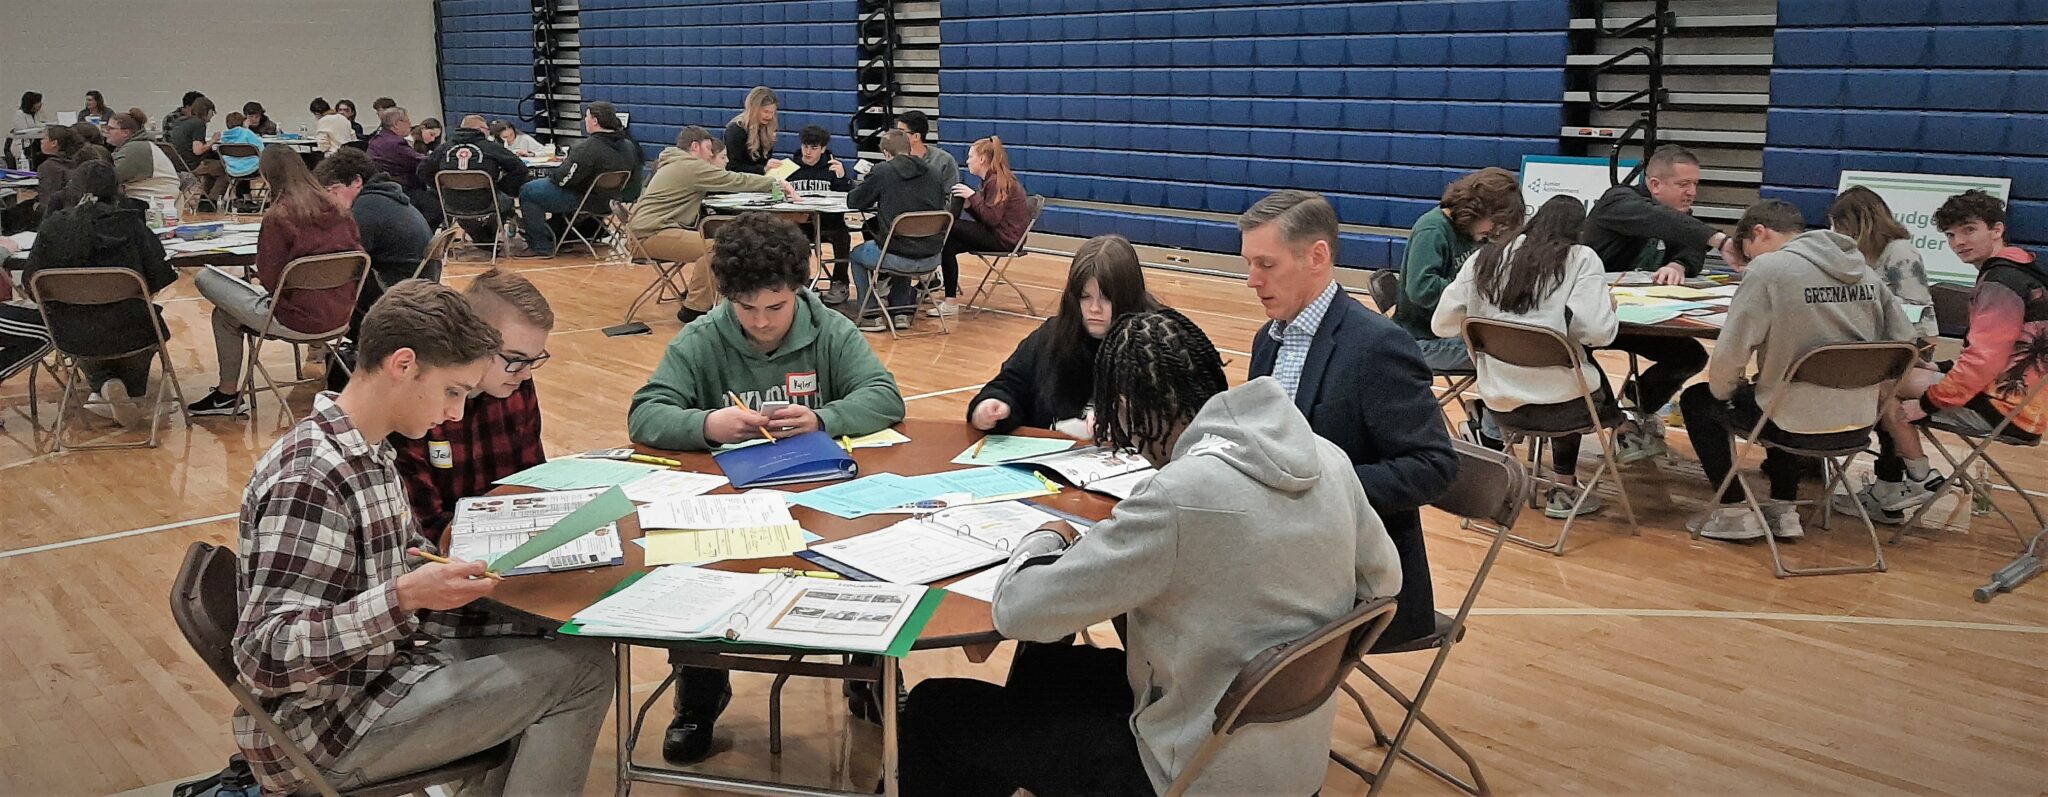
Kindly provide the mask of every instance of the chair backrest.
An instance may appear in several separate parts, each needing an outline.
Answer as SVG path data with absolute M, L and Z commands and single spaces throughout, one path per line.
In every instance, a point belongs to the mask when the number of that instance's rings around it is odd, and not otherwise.
M 260 157 L 260 149 L 254 145 L 243 143 L 220 143 L 215 146 L 215 151 L 223 157 Z
M 1453 443 L 1459 462 L 1457 476 L 1448 490 L 1429 505 L 1456 516 L 1488 521 L 1502 528 L 1512 528 L 1525 506 L 1531 483 L 1526 468 L 1511 455 L 1454 438 Z
M 444 263 L 455 239 L 457 228 L 451 226 L 436 233 L 430 240 L 424 251 L 422 261 L 413 274 L 412 278 L 427 278 L 439 283 Z
M 1368 281 L 1368 289 L 1377 307 L 1383 314 L 1391 316 L 1394 311 L 1399 293 L 1400 273 L 1392 269 L 1378 269 L 1373 272 Z
M 632 171 L 620 170 L 601 173 L 592 181 L 575 212 L 576 215 L 602 215 L 605 203 L 616 197 L 631 179 Z M 592 199 L 600 200 L 593 208 Z
M 726 226 L 731 223 L 734 217 L 728 216 L 706 216 L 700 221 L 699 230 L 701 236 L 707 240 L 715 240 L 719 232 Z
M 366 140 L 356 140 L 343 142 L 342 146 L 355 149 L 362 151 L 367 151 L 368 144 Z
M 156 141 L 155 146 L 162 151 L 173 165 L 175 170 L 181 175 L 190 173 L 190 167 L 172 144 L 162 141 Z
M 1902 377 L 1918 360 L 1918 348 L 1906 341 L 1826 344 L 1814 347 L 1798 357 L 1787 372 L 1786 382 L 1840 390 L 1851 390 L 1869 388 Z
M 276 330 L 275 311 L 290 295 L 303 291 L 322 291 L 353 285 L 359 300 L 363 285 L 370 271 L 370 257 L 360 250 L 300 257 L 289 262 L 283 268 L 278 285 L 273 289 L 278 301 L 273 302 L 264 329 L 257 331 L 268 336 Z M 347 330 L 351 318 L 345 313 L 336 329 L 324 331 L 296 330 L 308 334 L 339 334 Z
M 1558 332 L 1544 327 L 1523 323 L 1481 318 L 1467 318 L 1462 328 L 1469 347 L 1475 357 L 1483 355 L 1507 364 L 1532 368 L 1576 368 L 1580 363 L 1580 352 Z
M 142 275 L 131 269 L 117 267 L 47 269 L 35 272 L 27 292 L 38 301 L 45 327 L 51 334 L 52 341 L 59 352 L 69 357 L 81 357 L 67 347 L 68 331 L 59 326 L 49 313 L 54 305 L 66 305 L 76 307 L 103 306 L 134 302 L 142 308 L 151 307 L 149 290 Z M 96 354 L 84 359 L 98 359 L 127 356 L 164 346 L 163 328 L 153 321 L 149 326 L 157 342 L 134 351 L 115 354 Z M 154 313 L 146 308 L 143 312 L 154 318 Z
M 1951 330 L 1956 330 L 1958 336 L 1968 329 L 1970 299 L 1974 292 L 1973 288 L 1942 283 L 1935 283 L 1929 286 L 1932 306 L 1938 323 L 1946 334 Z
M 1026 200 L 1030 215 L 1026 227 L 1013 248 L 1005 254 L 1011 257 L 1022 257 L 1030 237 L 1042 215 L 1046 202 L 1044 196 L 1034 195 L 1029 195 Z
M 901 214 L 893 219 L 882 243 L 882 253 L 888 254 L 895 238 L 924 238 L 949 235 L 951 227 L 957 216 L 947 210 L 910 212 Z
M 437 198 L 447 216 L 458 218 L 497 218 L 499 208 L 496 196 L 496 187 L 488 173 L 478 170 L 444 170 L 435 173 L 434 184 Z

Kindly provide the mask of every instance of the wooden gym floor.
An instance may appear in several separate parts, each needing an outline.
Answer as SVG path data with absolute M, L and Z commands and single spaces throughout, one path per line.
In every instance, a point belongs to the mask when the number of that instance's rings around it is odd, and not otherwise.
M 1498 794 L 1909 794 L 2036 795 L 2048 792 L 2048 581 L 1980 606 L 1968 594 L 2016 551 L 2010 530 L 1981 518 L 1970 532 L 1887 545 L 1890 573 L 1775 580 L 1764 548 L 1688 539 L 1683 520 L 1702 507 L 1707 490 L 1680 434 L 1672 435 L 1681 456 L 1626 471 L 1643 533 L 1630 537 L 1610 494 L 1607 511 L 1577 524 L 1564 558 L 1508 546 L 1479 599 L 1467 641 L 1458 647 L 1428 708 L 1477 755 Z M 0 390 L 0 714 L 0 794 L 81 797 L 116 793 L 167 794 L 171 783 L 214 771 L 234 749 L 227 724 L 233 701 L 190 653 L 166 611 L 166 595 L 182 551 L 194 539 L 233 545 L 239 497 L 254 460 L 277 435 L 281 419 L 268 394 L 255 421 L 216 418 L 170 423 L 159 449 L 48 455 L 25 415 L 25 379 Z M 550 261 L 506 261 L 545 291 L 560 317 L 548 366 L 537 373 L 551 454 L 625 444 L 625 408 L 677 328 L 669 306 L 642 311 L 655 334 L 611 339 L 601 334 L 652 276 L 650 269 L 567 257 Z M 837 684 L 799 679 L 789 685 L 785 753 L 767 755 L 765 677 L 741 675 L 709 769 L 808 783 L 873 783 L 879 734 L 846 718 Z M 912 417 L 958 420 L 974 391 L 1038 322 L 1004 291 L 986 315 L 962 318 L 952 335 L 902 341 L 868 335 L 900 382 Z M 1253 295 L 1235 279 L 1150 272 L 1150 289 L 1206 327 L 1241 380 L 1261 314 Z M 209 323 L 188 275 L 164 294 L 174 360 L 188 401 L 202 396 L 215 379 Z M 1482 538 L 1432 510 L 1426 520 L 1439 605 L 1454 609 L 1485 550 Z M 917 653 L 907 661 L 909 679 L 963 675 L 1001 681 L 1010 646 L 976 666 L 956 652 Z M 1056 307 L 1065 261 L 1037 255 L 1012 271 L 1044 313 Z M 1346 704 L 1333 743 L 1340 751 L 1376 763 L 1362 719 Z M 1806 561 L 1853 556 L 1856 540 L 1836 531 L 1790 549 Z M 1413 766 L 1399 766 L 1387 794 L 1455 794 Z M 1407 653 L 1374 663 L 1411 692 L 1431 656 Z M 613 740 L 609 724 L 591 765 L 588 795 L 610 794 Z M 635 670 L 642 695 L 660 681 L 660 654 L 642 651 Z M 2038 489 L 2048 469 L 2037 452 L 2005 459 Z M 1364 794 L 1349 773 L 1332 766 L 1324 795 Z M 1529 511 L 1520 530 L 1550 536 L 1559 524 Z M 458 261 L 447 279 L 458 287 L 486 266 Z M 312 387 L 293 392 L 292 417 L 309 407 Z M 267 358 L 280 376 L 292 366 L 281 348 Z M 636 795 L 679 794 L 682 790 L 638 784 Z M 90 418 L 91 433 L 117 433 L 108 423 Z M 55 386 L 44 378 L 45 424 Z M 1441 751 L 1420 732 L 1414 749 Z M 644 759 L 658 758 L 658 741 L 642 746 Z

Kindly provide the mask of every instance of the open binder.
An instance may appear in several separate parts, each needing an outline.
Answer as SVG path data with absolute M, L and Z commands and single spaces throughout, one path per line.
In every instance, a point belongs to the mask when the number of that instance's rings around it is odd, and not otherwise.
M 901 584 L 925 584 L 1006 560 L 1017 542 L 1036 527 L 1061 518 L 1020 501 L 964 506 L 904 520 L 884 529 L 833 542 L 815 543 L 810 550 L 886 582 Z
M 611 593 L 580 612 L 559 630 L 569 635 L 665 640 L 700 640 L 905 656 L 945 593 L 920 586 L 807 578 L 796 572 L 739 573 L 677 565 L 630 577 Z
M 1056 476 L 1072 486 L 1125 500 L 1157 472 L 1142 456 L 1133 451 L 1117 452 L 1098 446 L 1090 446 L 1071 450 L 1006 462 L 1001 467 L 1023 468 L 1045 472 Z

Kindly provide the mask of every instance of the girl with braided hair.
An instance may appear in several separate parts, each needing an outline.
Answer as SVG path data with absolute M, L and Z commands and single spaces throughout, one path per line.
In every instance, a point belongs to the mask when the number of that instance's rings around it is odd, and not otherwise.
M 1262 378 L 1229 390 L 1216 350 L 1201 329 L 1180 314 L 1166 308 L 1123 316 L 1104 339 L 1095 363 L 1096 442 L 1139 452 L 1160 470 L 1080 540 L 1061 522 L 1022 537 L 994 592 L 993 616 L 1004 637 L 1049 643 L 1121 614 L 1127 618 L 1124 650 L 1044 644 L 1021 647 L 1005 686 L 968 679 L 927 679 L 911 692 L 902 720 L 902 794 L 1008 796 L 1021 788 L 1036 794 L 1154 795 L 1166 789 L 1211 731 L 1216 705 L 1244 664 L 1269 647 L 1302 638 L 1366 600 L 1398 594 L 1402 578 L 1396 551 L 1343 449 L 1316 436 L 1275 378 Z M 1238 734 L 1197 779 L 1190 794 L 1314 794 L 1322 783 L 1335 704 L 1328 703 L 1307 715 Z

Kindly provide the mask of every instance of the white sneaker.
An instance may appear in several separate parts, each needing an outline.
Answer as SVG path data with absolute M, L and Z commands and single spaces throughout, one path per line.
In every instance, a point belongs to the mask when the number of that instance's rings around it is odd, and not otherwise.
M 114 412 L 100 392 L 95 391 L 90 394 L 82 406 L 85 411 L 107 420 L 119 422 Z
M 125 427 L 136 428 L 144 423 L 144 413 L 138 402 L 131 401 L 124 383 L 117 378 L 108 382 L 102 389 L 102 394 L 110 405 L 109 409 L 115 421 Z
M 926 311 L 926 315 L 932 318 L 953 317 L 958 315 L 959 309 L 957 303 L 950 299 L 942 299 L 936 303 L 934 307 Z
M 1780 540 L 1789 540 L 1803 538 L 1804 532 L 1801 520 L 1797 511 L 1790 507 L 1785 507 L 1781 512 L 1771 519 L 1771 533 Z
M 1722 506 L 1696 518 L 1690 526 L 1695 527 L 1701 537 L 1725 541 L 1743 541 L 1761 539 L 1767 532 L 1746 505 Z
M 1868 489 L 1877 505 L 1887 510 L 1898 511 L 1916 507 L 1928 499 L 1943 482 L 1945 477 L 1930 470 L 1926 480 L 1916 482 L 1909 477 L 1899 482 L 1875 480 Z
M 1835 511 L 1854 518 L 1858 516 L 1858 503 L 1873 522 L 1891 525 L 1902 525 L 1907 519 L 1907 513 L 1897 510 L 1888 510 L 1881 506 L 1873 494 L 1870 485 L 1852 494 L 1835 493 L 1831 498 Z

